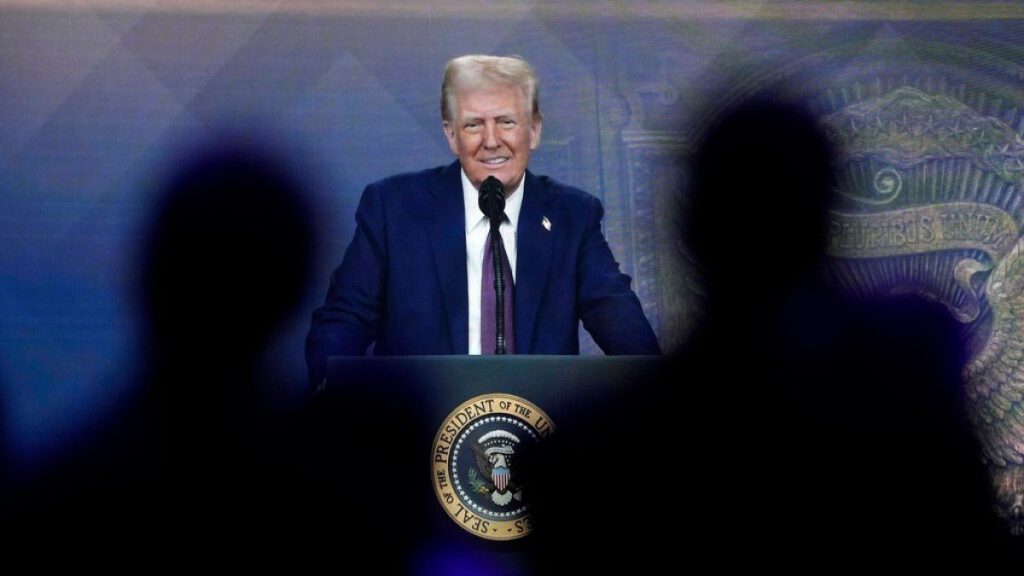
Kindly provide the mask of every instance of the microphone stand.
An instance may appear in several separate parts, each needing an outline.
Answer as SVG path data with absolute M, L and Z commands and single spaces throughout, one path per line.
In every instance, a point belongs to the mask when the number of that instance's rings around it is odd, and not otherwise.
M 503 264 L 503 242 L 499 230 L 501 222 L 505 219 L 504 209 L 505 205 L 504 185 L 495 176 L 490 176 L 482 182 L 479 191 L 479 205 L 481 210 L 489 220 L 493 263 L 495 274 L 494 287 L 496 295 L 496 345 L 495 354 L 502 355 L 506 354 L 506 346 L 504 334 L 504 295 L 505 290 Z
M 496 355 L 506 355 L 504 332 L 504 303 L 505 289 L 503 272 L 503 260 L 502 256 L 503 242 L 500 233 L 500 220 L 496 218 L 490 218 L 490 231 L 493 262 L 495 274 L 494 287 L 496 294 L 496 303 L 495 307 L 496 319 Z

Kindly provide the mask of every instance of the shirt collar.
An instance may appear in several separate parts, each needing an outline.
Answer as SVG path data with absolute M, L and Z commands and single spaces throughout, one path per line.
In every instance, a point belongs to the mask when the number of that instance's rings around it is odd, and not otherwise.
M 479 192 L 471 183 L 463 168 L 461 172 L 461 178 L 465 209 L 465 229 L 467 234 L 482 222 L 486 222 L 486 217 L 479 208 Z M 518 186 L 514 192 L 506 197 L 505 211 L 513 230 L 517 230 L 518 220 L 522 204 L 526 178 L 525 173 Z

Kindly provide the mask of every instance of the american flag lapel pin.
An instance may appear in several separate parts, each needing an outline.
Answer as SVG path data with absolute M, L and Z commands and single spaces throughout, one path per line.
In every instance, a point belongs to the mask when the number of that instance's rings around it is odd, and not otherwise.
M 550 232 L 552 227 L 551 221 L 550 221 L 546 215 L 542 219 L 542 225 L 546 230 Z

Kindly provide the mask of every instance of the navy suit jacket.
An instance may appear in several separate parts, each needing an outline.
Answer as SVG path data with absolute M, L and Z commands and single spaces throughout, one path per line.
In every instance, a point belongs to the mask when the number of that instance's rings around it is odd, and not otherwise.
M 305 350 L 312 383 L 324 378 L 327 355 L 363 355 L 373 341 L 376 355 L 446 355 L 468 353 L 468 304 L 464 204 L 459 161 L 448 166 L 391 177 L 366 187 L 356 212 L 357 230 L 340 267 L 333 273 L 325 304 L 315 311 Z M 605 354 L 660 354 L 657 341 L 626 275 L 621 273 L 600 229 L 603 207 L 595 197 L 546 177 L 537 177 L 527 171 L 517 234 L 517 263 L 515 297 L 515 338 L 517 354 L 579 354 L 578 327 L 580 320 Z M 541 224 L 546 217 L 551 230 Z

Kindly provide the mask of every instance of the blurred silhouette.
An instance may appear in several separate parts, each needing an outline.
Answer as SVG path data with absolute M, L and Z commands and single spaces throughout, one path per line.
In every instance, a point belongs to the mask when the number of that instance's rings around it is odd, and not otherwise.
M 832 147 L 810 113 L 797 106 L 776 102 L 767 97 L 743 102 L 714 119 L 698 141 L 692 161 L 688 214 L 684 215 L 684 241 L 703 272 L 703 283 L 707 294 L 705 330 L 729 322 L 751 327 L 774 313 L 778 315 L 800 286 L 812 281 L 820 263 L 825 220 L 826 194 L 833 186 Z
M 645 390 L 595 412 L 588 424 L 552 439 L 531 462 L 539 569 L 659 566 L 683 558 L 716 560 L 718 566 L 757 558 L 812 561 L 808 549 L 843 557 L 910 556 L 920 550 L 914 543 L 951 544 L 944 553 L 979 560 L 978 551 L 997 552 L 1002 543 L 992 513 L 988 482 L 964 413 L 961 375 L 965 356 L 955 321 L 940 304 L 909 296 L 874 302 L 845 300 L 822 282 L 825 213 L 833 182 L 833 147 L 809 110 L 780 98 L 766 95 L 738 103 L 717 114 L 696 139 L 683 233 L 688 256 L 703 276 L 703 316 L 686 349 L 673 359 L 658 390 Z M 723 547 L 742 554 L 718 556 Z
M 914 541 L 947 542 L 971 550 L 997 542 L 985 475 L 964 411 L 962 373 L 965 357 L 956 322 L 941 305 L 908 295 L 876 302 L 845 301 L 820 282 L 827 194 L 833 189 L 832 148 L 809 110 L 766 96 L 743 102 L 719 116 L 703 135 L 694 158 L 692 195 L 685 239 L 705 278 L 707 317 L 679 362 L 693 380 L 678 380 L 707 396 L 693 399 L 710 407 L 691 430 L 721 429 L 697 448 L 700 460 L 718 472 L 697 489 L 708 498 L 700 516 L 722 540 L 767 547 L 777 554 L 799 554 L 799 542 L 842 553 L 887 546 L 898 552 L 909 552 Z M 760 520 L 750 527 L 752 512 Z
M 831 318 L 836 304 L 815 280 L 821 261 L 826 194 L 832 187 L 831 148 L 810 114 L 802 109 L 767 97 L 740 103 L 712 121 L 697 144 L 692 163 L 692 181 L 683 238 L 702 276 L 705 291 L 704 318 L 679 362 L 683 376 L 676 381 L 697 393 L 689 397 L 696 407 L 687 427 L 695 441 L 696 461 L 714 472 L 697 477 L 696 517 L 713 540 L 746 544 L 786 538 L 787 526 L 803 499 L 804 459 L 816 457 L 797 448 L 806 431 L 792 401 L 807 384 L 801 365 L 835 326 Z M 792 537 L 805 536 L 799 523 Z
M 145 351 L 138 383 L 93 430 L 83 431 L 81 442 L 22 498 L 19 519 L 43 532 L 53 526 L 82 530 L 75 536 L 83 541 L 111 536 L 93 527 L 99 517 L 121 537 L 153 539 L 147 529 L 181 525 L 195 538 L 220 539 L 226 530 L 235 536 L 287 529 L 277 523 L 291 507 L 289 485 L 298 483 L 300 462 L 290 456 L 291 431 L 287 423 L 262 401 L 261 390 L 271 385 L 260 372 L 262 357 L 281 324 L 303 293 L 310 273 L 313 235 L 309 210 L 297 179 L 271 156 L 247 147 L 221 147 L 198 157 L 171 179 L 158 197 L 158 208 L 142 252 L 141 292 L 145 322 Z
M 221 510 L 238 523 L 268 504 L 267 482 L 276 472 L 266 468 L 278 463 L 268 456 L 281 431 L 260 399 L 260 361 L 268 343 L 301 296 L 310 276 L 313 241 L 310 215 L 297 181 L 273 160 L 256 152 L 228 150 L 202 158 L 171 183 L 148 245 L 146 272 L 142 280 L 152 357 L 149 384 L 160 426 L 158 443 L 169 466 L 161 479 L 187 502 L 199 502 Z

